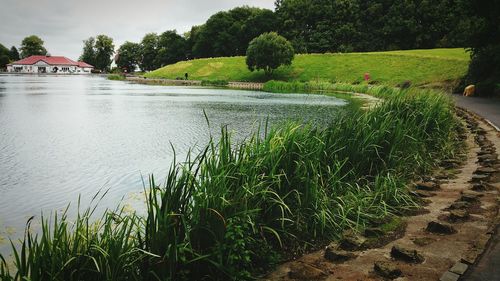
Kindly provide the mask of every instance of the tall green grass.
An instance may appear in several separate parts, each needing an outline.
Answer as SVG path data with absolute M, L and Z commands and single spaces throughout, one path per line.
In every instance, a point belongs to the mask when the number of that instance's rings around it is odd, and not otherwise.
M 291 123 L 269 129 L 265 127 L 243 143 L 235 143 L 227 130 L 222 128 L 220 139 L 212 139 L 199 154 L 192 154 L 183 162 L 174 161 L 164 184 L 158 185 L 152 176 L 147 191 L 147 216 L 123 215 L 119 212 L 107 213 L 98 221 L 90 222 L 92 211 L 85 211 L 72 224 L 66 216 L 43 218 L 41 236 L 27 232 L 19 249 L 13 242 L 12 248 L 15 254 L 14 268 L 9 272 L 5 256 L 0 255 L 0 279 L 7 280 L 248 280 L 267 270 L 289 253 L 339 238 L 345 229 L 360 230 L 368 224 L 390 215 L 397 215 L 417 207 L 418 203 L 409 195 L 406 185 L 413 179 L 429 172 L 440 159 L 453 157 L 457 141 L 455 133 L 458 123 L 455 119 L 453 103 L 444 95 L 429 91 L 406 90 L 402 91 L 385 87 L 346 86 L 336 85 L 347 90 L 364 91 L 385 99 L 371 111 L 350 113 L 332 121 L 329 126 L 319 128 L 312 125 Z

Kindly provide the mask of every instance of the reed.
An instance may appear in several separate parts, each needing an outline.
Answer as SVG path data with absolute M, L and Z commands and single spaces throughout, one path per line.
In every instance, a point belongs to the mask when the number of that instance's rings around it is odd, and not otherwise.
M 351 229 L 359 231 L 371 222 L 416 208 L 419 204 L 408 193 L 407 184 L 413 179 L 430 172 L 441 159 L 453 157 L 457 146 L 456 130 L 459 124 L 455 118 L 453 104 L 449 98 L 439 93 L 412 89 L 406 90 L 358 85 L 329 84 L 308 86 L 316 89 L 320 86 L 332 90 L 365 92 L 385 99 L 371 111 L 352 112 L 335 119 L 328 126 L 319 128 L 309 124 L 288 123 L 268 130 L 267 125 L 244 142 L 235 143 L 227 130 L 222 128 L 220 139 L 212 139 L 199 154 L 191 153 L 184 162 L 173 162 L 164 184 L 158 185 L 152 175 L 149 180 L 150 186 L 146 188 L 147 204 L 147 215 L 143 217 L 108 211 L 100 220 L 91 222 L 92 210 L 84 211 L 72 224 L 65 215 L 42 218 L 41 237 L 28 231 L 19 248 L 12 244 L 15 258 L 13 271 L 9 271 L 5 257 L 0 254 L 0 279 L 9 280 L 250 280 L 273 266 L 289 252 L 303 250 L 339 238 L 344 230 Z M 291 89 L 302 87 L 291 85 Z

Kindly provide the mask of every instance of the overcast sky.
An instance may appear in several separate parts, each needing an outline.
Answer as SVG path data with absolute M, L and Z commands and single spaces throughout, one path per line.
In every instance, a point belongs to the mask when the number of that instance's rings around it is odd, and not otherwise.
M 44 40 L 46 49 L 53 55 L 67 56 L 71 59 L 77 59 L 81 53 L 83 39 L 100 34 L 105 34 L 113 38 L 116 48 L 126 41 L 139 42 L 146 33 L 153 32 L 160 33 L 166 30 L 176 29 L 181 34 L 187 31 L 194 25 L 203 24 L 210 16 L 216 12 L 244 5 L 274 9 L 274 0 L 140 0 L 0 0 L 0 43 L 9 48 L 13 46 L 19 47 L 23 38 L 30 35 L 37 35 Z

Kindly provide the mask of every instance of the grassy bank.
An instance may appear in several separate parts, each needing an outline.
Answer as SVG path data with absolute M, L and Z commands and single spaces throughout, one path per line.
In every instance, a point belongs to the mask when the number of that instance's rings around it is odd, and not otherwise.
M 291 67 L 278 68 L 271 79 L 287 81 L 320 81 L 354 83 L 362 81 L 364 73 L 370 73 L 372 80 L 378 83 L 393 86 L 409 80 L 415 85 L 447 82 L 459 79 L 466 73 L 469 61 L 469 54 L 462 49 L 434 49 L 430 50 L 417 50 L 382 52 L 364 53 L 330 54 L 319 54 L 297 55 Z M 244 57 L 201 59 L 181 62 L 167 66 L 144 75 L 149 78 L 165 78 L 174 79 L 189 72 L 190 79 L 199 80 L 217 80 L 263 82 L 270 80 L 261 72 L 251 72 L 247 69 Z
M 440 159 L 452 157 L 457 142 L 455 134 L 458 124 L 454 117 L 453 106 L 449 98 L 436 92 L 409 90 L 401 91 L 386 87 L 363 88 L 367 92 L 385 99 L 380 105 L 367 112 L 355 112 L 338 118 L 325 128 L 292 123 L 272 129 L 264 128 L 264 138 L 258 132 L 245 142 L 236 144 L 224 128 L 220 139 L 210 141 L 202 151 L 181 162 L 174 162 L 164 184 L 158 185 L 152 176 L 147 191 L 147 215 L 143 217 L 117 211 L 104 214 L 101 220 L 90 222 L 92 211 L 83 212 L 74 222 L 65 217 L 52 217 L 44 222 L 41 234 L 37 236 L 28 231 L 20 249 L 15 251 L 15 265 L 11 272 L 7 269 L 5 257 L 0 256 L 0 279 L 6 280 L 246 280 L 267 270 L 288 253 L 292 253 L 339 238 L 345 229 L 360 230 L 374 221 L 415 208 L 417 204 L 409 194 L 406 185 L 412 179 L 430 171 Z

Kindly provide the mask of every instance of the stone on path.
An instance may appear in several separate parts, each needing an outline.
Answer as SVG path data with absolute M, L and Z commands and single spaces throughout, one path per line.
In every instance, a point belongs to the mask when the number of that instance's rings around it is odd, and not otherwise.
M 457 262 L 449 271 L 456 274 L 461 275 L 463 275 L 467 270 L 468 269 L 468 265 L 465 264 L 460 262 Z
M 428 191 L 422 190 L 415 190 L 410 193 L 413 194 L 415 196 L 422 198 L 426 198 L 430 197 L 435 196 L 435 194 Z
M 402 274 L 401 270 L 395 266 L 388 262 L 381 261 L 379 262 L 375 262 L 374 265 L 374 271 L 379 275 L 385 278 L 392 279 L 399 278 Z
M 333 243 L 326 247 L 324 255 L 324 258 L 328 260 L 329 261 L 339 263 L 347 261 L 356 257 L 356 255 L 350 252 L 340 249 L 336 243 Z
M 439 280 L 440 281 L 458 281 L 460 277 L 460 275 L 447 271 L 448 272 L 445 272 Z
M 396 245 L 392 247 L 390 255 L 395 259 L 400 260 L 411 263 L 422 263 L 424 260 L 423 256 L 419 254 L 416 250 L 409 250 L 397 245 Z
M 435 191 L 439 189 L 439 185 L 437 183 L 433 182 L 426 182 L 418 181 L 420 182 L 416 182 L 415 185 L 416 189 L 420 190 L 429 191 Z
M 467 202 L 463 201 L 458 201 L 453 203 L 452 203 L 450 207 L 448 208 L 451 209 L 466 209 L 471 205 Z
M 461 221 L 463 221 L 469 218 L 470 215 L 469 214 L 466 210 L 451 210 L 450 213 L 450 220 L 454 222 Z
M 364 244 L 366 242 L 366 238 L 364 238 L 358 235 L 352 231 L 346 231 L 343 236 L 344 236 L 340 243 L 340 248 L 351 251 L 360 249 Z
M 425 229 L 429 232 L 440 234 L 453 234 L 457 232 L 455 228 L 451 225 L 449 224 L 432 221 L 430 223 L 429 221 L 427 228 Z

